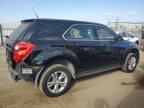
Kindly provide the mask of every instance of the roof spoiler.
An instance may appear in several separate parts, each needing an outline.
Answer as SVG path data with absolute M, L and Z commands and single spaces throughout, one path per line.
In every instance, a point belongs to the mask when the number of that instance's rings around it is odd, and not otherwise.
M 35 22 L 39 20 L 37 19 L 25 19 L 27 20 L 22 20 L 21 23 L 28 22 Z

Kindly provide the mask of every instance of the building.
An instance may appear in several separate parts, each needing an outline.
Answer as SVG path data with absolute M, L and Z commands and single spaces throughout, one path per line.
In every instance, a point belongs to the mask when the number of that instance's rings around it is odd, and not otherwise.
M 112 28 L 114 31 L 122 31 L 131 32 L 140 39 L 144 36 L 144 22 L 108 22 L 107 26 L 108 24 L 108 27 Z

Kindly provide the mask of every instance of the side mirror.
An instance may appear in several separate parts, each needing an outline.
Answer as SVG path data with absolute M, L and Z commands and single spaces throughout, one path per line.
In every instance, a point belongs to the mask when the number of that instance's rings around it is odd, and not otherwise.
M 10 37 L 7 35 L 4 37 L 8 39 Z
M 118 41 L 122 41 L 123 40 L 123 36 L 119 35 L 117 35 L 116 37 L 115 35 L 115 40 Z

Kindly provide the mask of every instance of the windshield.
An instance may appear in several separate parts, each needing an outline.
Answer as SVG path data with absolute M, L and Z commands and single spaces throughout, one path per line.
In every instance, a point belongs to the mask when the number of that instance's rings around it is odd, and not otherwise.
M 129 33 L 125 33 L 126 37 L 134 37 Z
M 124 32 L 120 32 L 119 35 L 121 35 L 123 37 L 133 37 L 130 33 Z

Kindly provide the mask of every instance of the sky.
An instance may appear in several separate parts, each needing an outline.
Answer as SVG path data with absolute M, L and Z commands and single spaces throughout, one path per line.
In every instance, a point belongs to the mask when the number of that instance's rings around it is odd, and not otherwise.
M 120 22 L 121 21 L 140 22 L 144 22 L 144 0 L 0 0 L 0 22 L 16 22 L 25 19 L 37 18 L 36 17 L 32 9 L 33 7 L 37 14 L 38 14 L 39 18 L 46 18 L 61 19 L 65 19 L 80 20 L 96 22 L 101 23 L 107 23 L 107 21 L 115 21 L 118 17 Z

